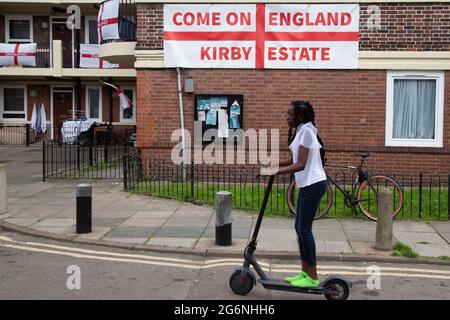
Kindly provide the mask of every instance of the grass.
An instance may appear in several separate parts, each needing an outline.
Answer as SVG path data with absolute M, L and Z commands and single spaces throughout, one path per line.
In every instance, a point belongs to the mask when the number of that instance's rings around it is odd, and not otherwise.
M 394 252 L 393 251 L 392 256 L 402 256 L 410 258 L 415 258 L 419 256 L 419 254 L 415 252 L 412 248 L 400 242 L 396 242 L 393 248 Z
M 113 162 L 105 163 L 101 163 L 90 166 L 84 166 L 79 169 L 63 172 L 64 178 L 71 179 L 80 179 L 88 177 L 94 178 L 95 177 L 101 177 L 101 175 L 99 175 L 99 171 L 104 170 L 111 169 L 115 169 L 116 167 L 116 163 L 115 161 Z
M 448 256 L 439 256 L 438 258 L 445 261 L 450 261 L 450 257 Z
M 145 181 L 128 191 L 138 194 L 147 194 L 156 196 L 184 201 L 194 201 L 213 206 L 215 206 L 215 193 L 218 191 L 228 191 L 232 192 L 233 202 L 233 208 L 242 210 L 254 213 L 258 211 L 264 195 L 264 188 L 263 184 L 257 184 L 237 185 L 218 183 L 214 184 L 210 183 L 195 182 L 193 186 L 189 182 L 185 183 L 165 181 Z M 435 188 L 422 192 L 422 208 L 420 211 L 419 198 L 419 192 L 418 188 L 404 188 L 404 204 L 396 219 L 429 220 L 440 220 L 447 219 L 447 189 L 441 188 L 441 190 Z M 281 185 L 274 185 L 266 210 L 266 216 L 291 216 L 286 203 L 286 186 Z M 358 210 L 354 211 L 345 205 L 343 194 L 338 190 L 333 190 L 333 200 L 332 205 L 327 215 L 331 217 L 344 218 L 363 218 L 363 215 Z M 326 201 L 322 201 L 321 206 L 322 207 Z

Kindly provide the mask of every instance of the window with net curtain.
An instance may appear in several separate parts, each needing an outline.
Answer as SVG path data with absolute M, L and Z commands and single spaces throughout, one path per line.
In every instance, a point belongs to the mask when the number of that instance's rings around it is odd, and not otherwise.
M 100 117 L 100 90 L 98 89 L 93 89 L 89 88 L 88 90 L 89 100 L 89 118 L 95 119 L 99 119 Z
M 403 79 L 394 79 L 394 96 L 393 107 L 394 111 L 393 124 L 393 134 L 392 138 L 397 139 L 435 139 L 435 134 L 436 94 L 436 86 L 437 84 L 435 80 Z

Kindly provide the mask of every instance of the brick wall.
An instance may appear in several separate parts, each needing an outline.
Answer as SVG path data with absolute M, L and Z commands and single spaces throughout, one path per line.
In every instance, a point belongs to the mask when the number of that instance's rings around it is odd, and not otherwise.
M 381 15 L 381 28 L 377 30 L 369 30 L 368 21 L 369 16 L 368 11 L 370 4 L 360 4 L 360 40 L 359 47 L 361 51 L 450 51 L 450 3 L 413 3 L 409 4 L 401 3 L 388 3 L 384 4 L 378 3 Z M 137 49 L 163 49 L 163 4 L 138 4 L 137 9 Z
M 197 93 L 232 93 L 244 95 L 244 106 L 243 129 L 277 128 L 281 130 L 280 144 L 282 157 L 287 157 L 289 152 L 286 148 L 287 128 L 285 117 L 290 101 L 298 99 L 308 100 L 315 106 L 317 126 L 328 151 L 327 156 L 333 164 L 355 164 L 353 153 L 360 150 L 366 150 L 375 152 L 368 162 L 368 169 L 384 173 L 409 174 L 421 172 L 431 174 L 445 174 L 450 172 L 450 114 L 449 110 L 450 86 L 446 86 L 445 97 L 444 148 L 413 148 L 385 147 L 386 71 L 351 70 L 333 71 L 318 70 L 312 71 L 302 70 L 217 70 L 189 70 L 189 74 L 194 79 Z M 137 134 L 138 138 L 137 145 L 153 157 L 169 159 L 172 146 L 170 139 L 172 131 L 180 127 L 176 74 L 175 70 L 138 70 L 137 80 L 138 104 L 137 118 L 138 128 Z M 194 96 L 184 94 L 185 128 L 193 132 L 194 111 Z M 450 73 L 446 72 L 446 84 L 450 83 Z

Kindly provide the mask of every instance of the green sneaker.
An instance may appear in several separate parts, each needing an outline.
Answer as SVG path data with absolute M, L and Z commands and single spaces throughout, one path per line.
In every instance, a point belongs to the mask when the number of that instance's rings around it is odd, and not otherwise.
M 293 283 L 291 282 L 299 280 L 306 278 L 304 277 L 308 277 L 308 274 L 306 272 L 302 271 L 297 275 L 292 277 L 288 277 L 284 278 L 285 281 L 289 283 Z
M 307 276 L 302 279 L 291 282 L 292 285 L 296 287 L 307 288 L 312 288 L 317 287 L 320 285 L 320 281 L 319 280 L 315 280 L 308 276 Z

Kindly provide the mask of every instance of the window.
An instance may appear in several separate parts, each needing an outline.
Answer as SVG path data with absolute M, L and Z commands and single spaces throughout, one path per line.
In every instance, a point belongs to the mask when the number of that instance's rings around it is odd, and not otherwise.
M 387 81 L 386 137 L 386 146 L 421 147 L 443 147 L 443 123 L 444 75 L 442 72 L 388 72 Z
M 18 42 L 29 43 L 33 42 L 32 29 L 33 21 L 32 16 L 6 16 L 5 21 L 6 38 L 6 42 L 10 43 L 11 42 Z
M 134 124 L 136 120 L 136 105 L 135 88 L 131 87 L 121 87 L 121 90 L 122 88 L 124 93 L 133 103 L 133 107 L 125 109 L 121 108 L 120 117 L 120 122 L 125 122 L 132 123 Z
M 86 114 L 88 118 L 100 121 L 102 121 L 102 100 L 101 87 L 97 86 L 87 86 L 86 89 Z
M 88 44 L 99 44 L 98 37 L 97 21 L 97 17 L 86 17 L 85 20 L 85 43 Z
M 26 93 L 25 86 L 9 86 L 0 88 L 0 102 L 1 106 L 0 110 L 2 114 L 2 119 L 21 119 L 26 120 Z

